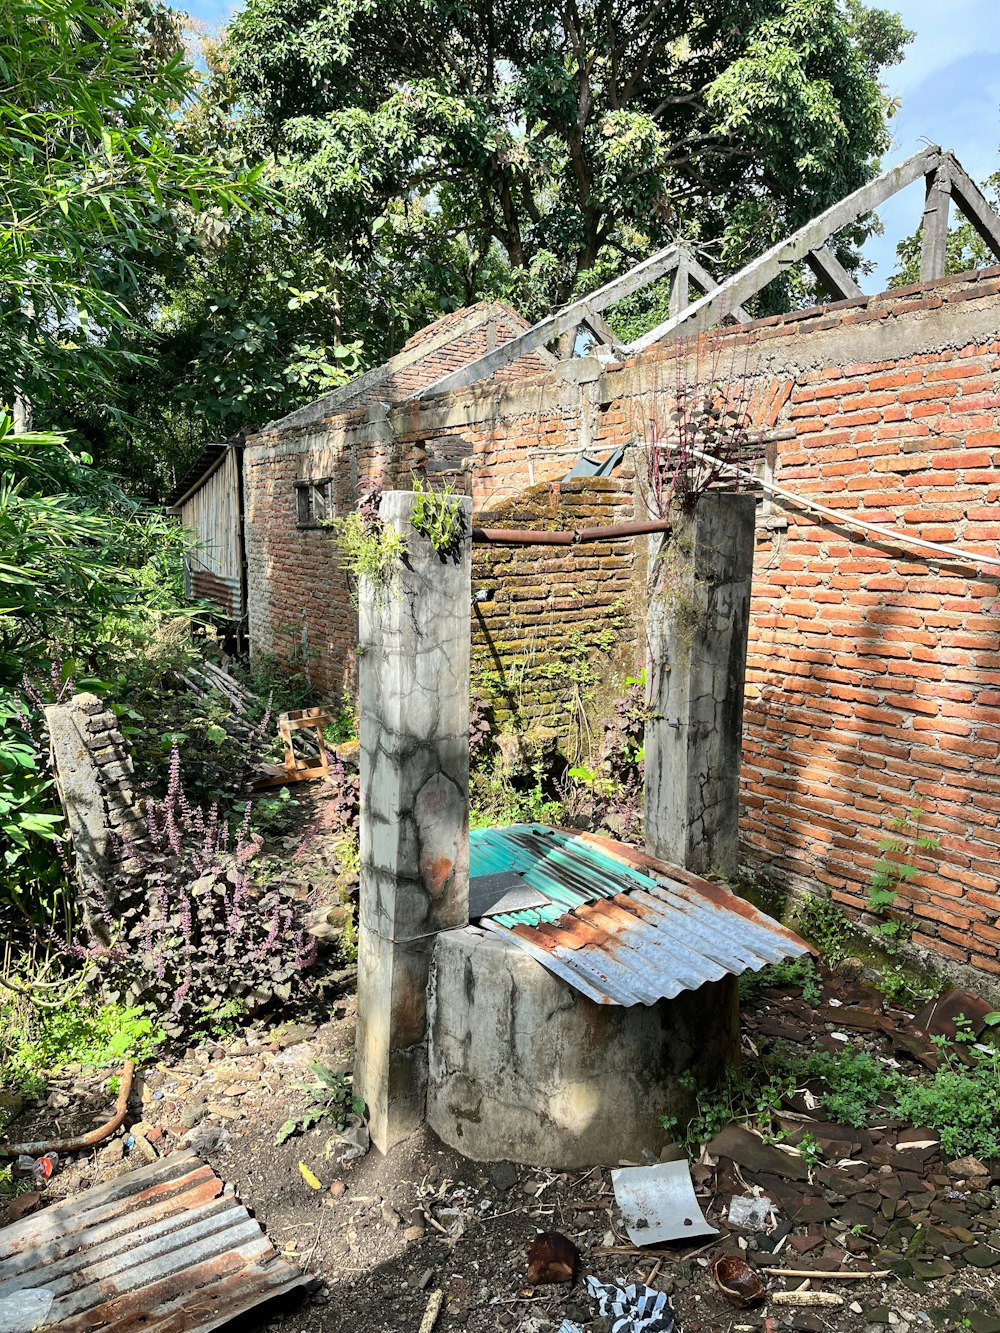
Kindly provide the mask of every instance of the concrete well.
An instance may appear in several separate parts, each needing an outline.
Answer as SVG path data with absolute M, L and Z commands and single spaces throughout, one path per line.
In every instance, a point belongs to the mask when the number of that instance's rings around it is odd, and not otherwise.
M 435 947 L 428 1010 L 429 1037 L 428 1123 L 444 1142 L 475 1160 L 504 1160 L 562 1168 L 641 1162 L 643 1149 L 657 1152 L 670 1137 L 662 1128 L 658 1117 L 672 1114 L 683 1120 L 694 1108 L 692 1095 L 678 1080 L 690 1074 L 698 1087 L 712 1086 L 739 1057 L 738 982 L 734 975 L 648 1006 L 601 1005 L 583 996 L 516 946 L 475 926 L 440 934 Z

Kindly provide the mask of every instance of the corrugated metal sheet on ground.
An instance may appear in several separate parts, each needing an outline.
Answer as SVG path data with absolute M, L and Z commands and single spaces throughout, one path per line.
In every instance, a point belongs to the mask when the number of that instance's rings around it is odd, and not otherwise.
M 809 947 L 795 934 L 719 884 L 658 861 L 626 845 L 589 834 L 579 834 L 532 825 L 517 825 L 506 828 L 475 830 L 471 835 L 471 877 L 505 874 L 519 875 L 527 887 L 543 893 L 550 905 L 480 919 L 480 926 L 508 939 L 594 1001 L 618 1005 L 650 1004 L 716 980 L 809 952 Z
M 49 1315 L 37 1328 L 76 1333 L 92 1329 L 165 1333 L 195 1333 L 215 1329 L 259 1304 L 310 1281 L 282 1259 L 257 1222 L 235 1198 L 223 1196 L 223 1181 L 192 1152 L 175 1153 L 0 1230 L 0 1302 L 28 1289 L 44 1289 L 55 1294 Z

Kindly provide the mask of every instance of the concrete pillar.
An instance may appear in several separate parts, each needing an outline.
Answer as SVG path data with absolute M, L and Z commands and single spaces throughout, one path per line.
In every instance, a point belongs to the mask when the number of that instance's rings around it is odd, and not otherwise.
M 666 557 L 658 562 L 647 623 L 648 671 L 654 716 L 647 724 L 645 740 L 645 822 L 647 850 L 656 857 L 699 873 L 733 871 L 738 861 L 739 776 L 741 757 L 743 701 L 754 543 L 755 499 L 750 494 L 710 493 L 701 497 L 691 515 L 681 517 L 670 538 Z
M 465 517 L 465 533 L 458 556 L 444 560 L 411 525 L 412 492 L 386 492 L 381 500 L 380 518 L 404 536 L 408 552 L 395 587 L 378 599 L 363 581 L 359 609 L 359 658 L 361 849 L 355 1090 L 369 1105 L 371 1139 L 383 1152 L 417 1128 L 424 1120 L 427 1076 L 427 985 L 436 933 L 468 924 L 468 755 L 471 573 L 471 499 L 454 497 Z

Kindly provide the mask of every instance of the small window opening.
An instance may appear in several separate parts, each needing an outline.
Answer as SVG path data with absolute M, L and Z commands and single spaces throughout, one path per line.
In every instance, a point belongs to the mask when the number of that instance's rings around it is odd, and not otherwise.
M 334 484 L 333 478 L 318 478 L 295 482 L 296 496 L 296 522 L 298 528 L 318 528 L 335 517 Z

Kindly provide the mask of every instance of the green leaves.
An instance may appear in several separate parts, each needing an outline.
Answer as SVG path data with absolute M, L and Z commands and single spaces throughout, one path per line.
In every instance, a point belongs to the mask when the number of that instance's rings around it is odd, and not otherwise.
M 907 35 L 894 15 L 832 0 L 747 0 L 736 17 L 731 4 L 716 0 L 698 10 L 646 0 L 624 8 L 583 0 L 558 16 L 547 3 L 456 6 L 439 0 L 345 0 L 333 7 L 318 0 L 250 0 L 231 25 L 225 48 L 239 136 L 261 160 L 286 153 L 289 197 L 307 230 L 357 262 L 368 278 L 366 296 L 393 262 L 397 279 L 427 268 L 442 306 L 488 292 L 516 299 L 533 315 L 617 273 L 678 234 L 744 258 L 869 177 L 888 140 L 885 123 L 891 109 L 875 78 L 880 67 L 898 60 Z M 421 219 L 423 249 L 393 247 L 405 231 L 385 222 L 399 211 Z M 435 234 L 433 261 L 428 265 L 427 233 Z
M 890 826 L 894 832 L 881 838 L 878 843 L 879 856 L 873 864 L 870 875 L 867 905 L 875 914 L 886 915 L 895 904 L 900 886 L 916 880 L 922 871 L 914 862 L 918 852 L 936 851 L 940 846 L 939 840 L 921 830 L 922 809 L 913 807 L 907 811 L 891 819 Z M 882 936 L 890 938 L 907 934 L 912 928 L 909 923 L 891 917 L 879 923 L 877 930 Z
M 299 1121 L 293 1118 L 285 1120 L 278 1130 L 275 1137 L 275 1143 L 278 1147 L 299 1130 Z
M 309 1068 L 314 1077 L 314 1083 L 305 1087 L 309 1100 L 301 1115 L 285 1120 L 276 1133 L 275 1144 L 279 1146 L 295 1134 L 305 1132 L 326 1120 L 332 1121 L 337 1130 L 343 1130 L 347 1125 L 349 1115 L 363 1120 L 367 1108 L 363 1099 L 353 1094 L 351 1075 L 332 1071 L 319 1061 L 310 1061 Z
M 0 685 L 19 680 L 27 660 L 46 655 L 57 638 L 64 657 L 93 650 L 95 630 L 108 616 L 155 602 L 164 589 L 146 588 L 136 572 L 152 558 L 160 560 L 187 547 L 184 532 L 160 516 L 145 513 L 104 477 L 90 473 L 57 435 L 11 435 L 9 418 L 0 414 Z
M 0 360 L 5 398 L 22 389 L 36 402 L 57 386 L 107 379 L 117 337 L 136 325 L 140 275 L 152 272 L 155 257 L 184 246 L 188 224 L 206 208 L 225 213 L 262 194 L 258 185 L 206 159 L 182 152 L 174 138 L 176 109 L 194 91 L 194 73 L 181 57 L 181 35 L 176 16 L 154 4 L 139 8 L 117 0 L 11 0 L 0 9 L 0 48 L 9 54 L 9 73 L 0 96 L 0 299 L 7 315 L 0 323 Z

